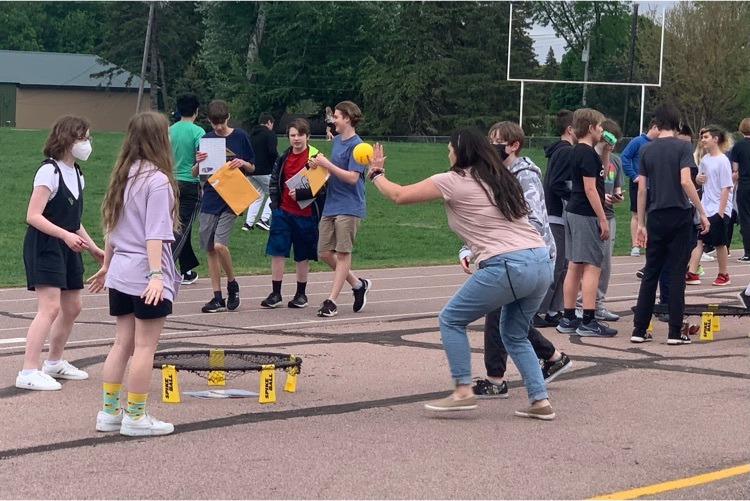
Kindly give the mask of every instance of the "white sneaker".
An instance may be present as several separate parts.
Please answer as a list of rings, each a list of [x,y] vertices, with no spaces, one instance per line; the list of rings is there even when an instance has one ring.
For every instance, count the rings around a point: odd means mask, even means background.
[[[167,423],[154,418],[146,413],[143,417],[137,420],[132,419],[126,415],[123,416],[120,431],[120,435],[133,436],[151,436],[166,435],[174,432],[174,427],[171,423]]]
[[[19,388],[33,390],[50,391],[59,390],[62,388],[61,384],[54,380],[53,378],[41,371],[37,370],[26,376],[23,376],[19,370],[15,386]]]
[[[640,255],[640,248],[636,246],[634,247],[632,247],[630,254],[631,257],[639,257]]]
[[[700,259],[701,262],[710,262],[715,261],[716,258],[706,253],[703,253]]]
[[[113,415],[103,411],[98,411],[96,422],[96,430],[102,432],[107,432],[120,431],[124,413],[120,410],[119,414]]]
[[[61,360],[57,365],[50,365],[45,361],[42,369],[44,373],[56,379],[83,380],[88,379],[89,375],[84,371],[77,368],[65,360]]]

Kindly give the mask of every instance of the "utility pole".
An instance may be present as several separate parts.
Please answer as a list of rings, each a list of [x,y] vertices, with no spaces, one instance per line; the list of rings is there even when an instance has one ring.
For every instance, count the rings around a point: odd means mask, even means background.
[[[633,5],[633,13],[632,17],[630,38],[629,59],[629,65],[627,83],[631,83],[634,63],[634,53],[637,28],[637,24],[639,5],[635,2]],[[627,135],[627,124],[629,109],[629,93],[630,87],[625,85],[625,93],[624,112],[622,126],[623,133]],[[640,129],[637,133],[641,133]]]
[[[138,96],[136,107],[136,113],[140,112],[142,98],[144,90],[145,73],[148,59],[149,49],[152,27],[154,17],[155,1],[150,2],[149,14],[143,54]],[[152,81],[151,85],[153,85]]]
[[[585,64],[584,69],[584,82],[586,82],[588,81],[588,75],[590,47],[590,33],[587,39],[586,47],[582,54],[582,60]],[[585,108],[586,104],[587,85],[584,83],[583,90],[582,100],[582,104]]]

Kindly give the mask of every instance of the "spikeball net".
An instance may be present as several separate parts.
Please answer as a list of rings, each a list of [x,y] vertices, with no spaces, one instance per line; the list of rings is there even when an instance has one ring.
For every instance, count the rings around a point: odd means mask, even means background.
[[[750,310],[744,307],[726,304],[685,304],[683,314],[685,317],[694,316],[700,316],[700,324],[691,324],[684,320],[682,333],[690,335],[700,333],[700,339],[706,341],[713,340],[713,333],[721,330],[720,317],[725,316],[730,316],[741,317],[750,316]],[[654,304],[653,314],[668,314],[668,304]],[[634,305],[631,310],[635,312],[636,308]],[[652,330],[652,325],[649,325],[648,330]]]
[[[282,370],[287,374],[284,390],[291,393],[296,392],[296,376],[300,373],[302,358],[287,354],[236,350],[212,349],[166,352],[155,353],[153,367],[162,370],[163,389],[162,394],[164,402],[179,402],[178,371],[190,372],[207,379],[209,386],[224,386],[227,380],[231,380],[250,372],[260,372],[259,402],[264,403],[275,402],[275,371]]]

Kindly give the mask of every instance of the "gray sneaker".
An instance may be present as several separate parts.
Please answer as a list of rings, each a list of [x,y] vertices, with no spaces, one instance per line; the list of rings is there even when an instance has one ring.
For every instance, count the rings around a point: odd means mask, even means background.
[[[580,318],[568,319],[564,317],[560,319],[560,320],[556,328],[557,331],[561,333],[574,334],[581,322]]]
[[[612,312],[603,306],[602,308],[596,310],[595,315],[596,320],[608,321],[616,321],[620,319],[620,316]]]
[[[582,337],[613,337],[617,335],[617,330],[613,329],[595,319],[588,324],[581,323],[576,330],[576,334]]]

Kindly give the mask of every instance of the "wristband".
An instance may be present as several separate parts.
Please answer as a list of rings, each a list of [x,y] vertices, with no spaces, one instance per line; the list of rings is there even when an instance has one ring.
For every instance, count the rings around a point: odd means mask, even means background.
[[[376,170],[372,170],[368,175],[369,179],[373,182],[375,178],[379,176],[384,175],[384,170],[382,169],[378,169]]]
[[[378,177],[384,176],[384,173],[381,172],[372,177],[371,180],[374,184],[375,179],[380,178]]]
[[[158,270],[151,270],[147,276],[146,277],[146,278],[150,278],[154,275],[163,275],[163,274],[162,270],[156,269]]]
[[[149,277],[147,278],[150,280],[154,280],[154,279],[163,281],[164,279],[162,274],[156,274]]]

